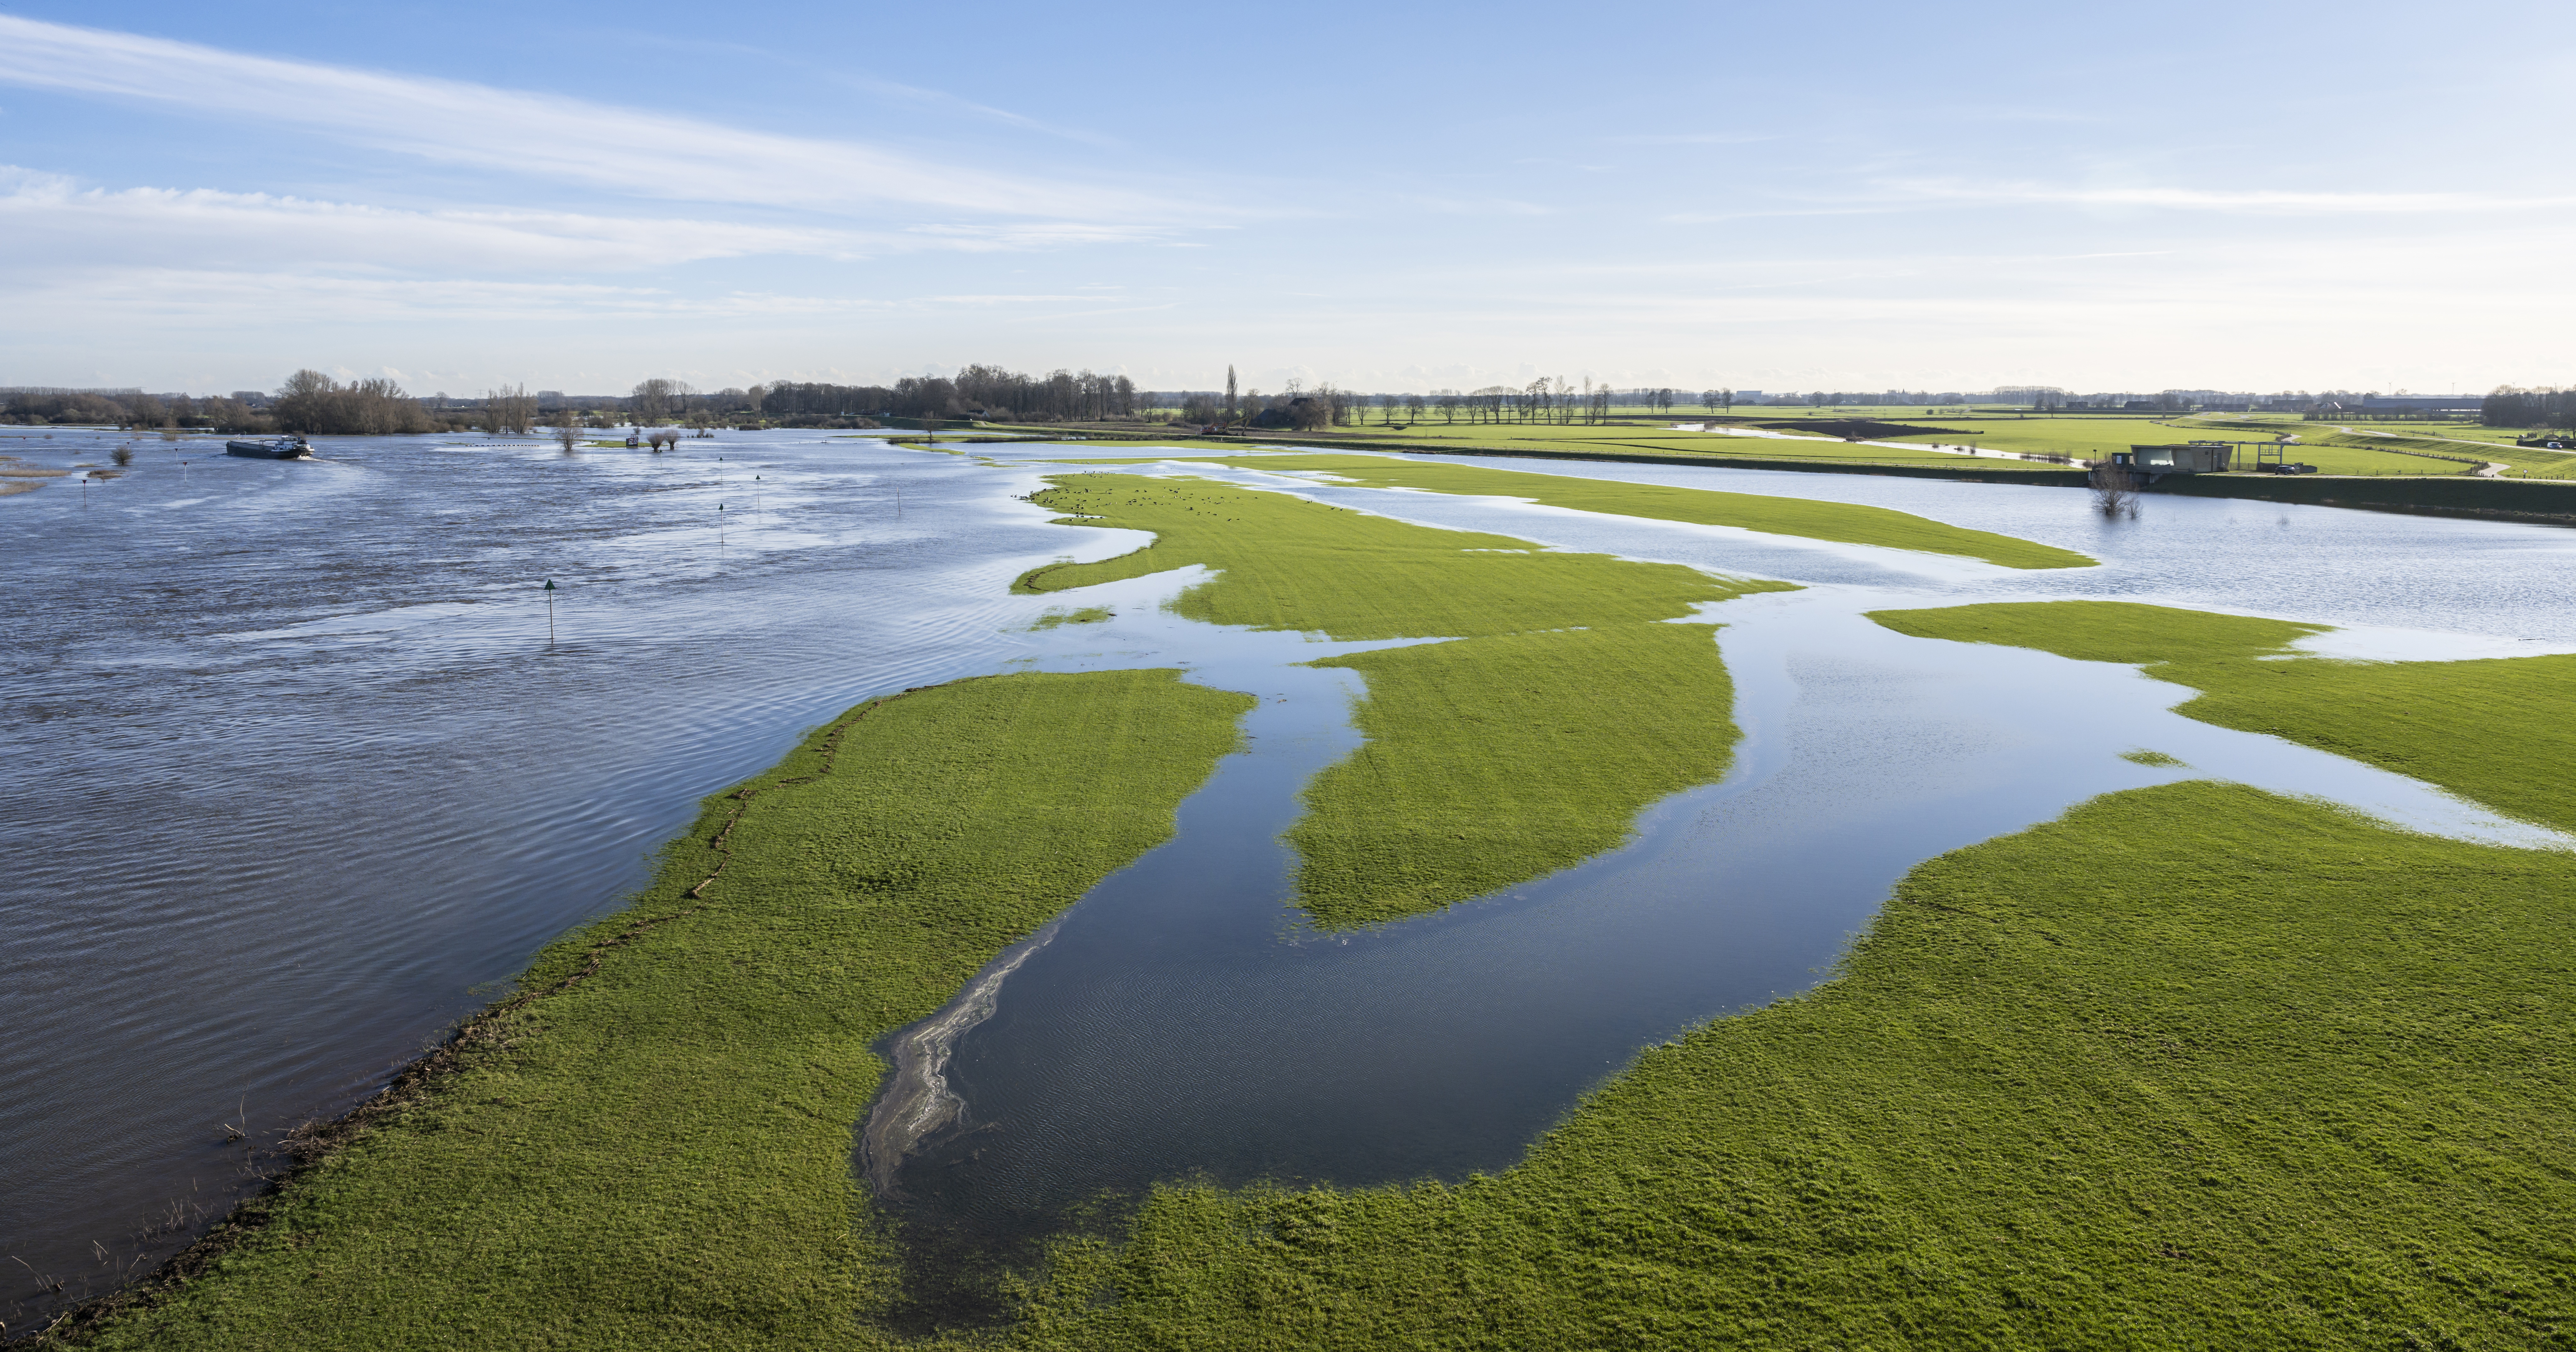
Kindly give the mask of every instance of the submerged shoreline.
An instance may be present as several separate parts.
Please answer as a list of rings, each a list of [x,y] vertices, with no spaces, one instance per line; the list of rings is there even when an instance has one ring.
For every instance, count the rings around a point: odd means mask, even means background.
[[[949,1084],[945,1073],[958,1038],[992,1016],[1003,982],[1055,935],[1060,919],[1002,952],[989,970],[971,981],[943,1011],[899,1033],[892,1042],[887,1082],[859,1132],[862,1169],[879,1197],[889,1197],[897,1191],[896,1176],[906,1156],[927,1137],[959,1121],[966,1105]]]

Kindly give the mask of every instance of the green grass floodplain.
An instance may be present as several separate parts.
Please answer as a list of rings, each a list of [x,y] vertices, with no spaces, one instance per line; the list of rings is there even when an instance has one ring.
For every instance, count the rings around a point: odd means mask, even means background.
[[[1015,1334],[1028,1347],[2457,1348],[2566,1347],[2576,1318],[2576,1094],[2576,953],[2561,940],[2576,896],[2576,862],[2563,855],[2433,840],[2235,785],[2189,782],[2094,799],[2056,822],[1957,851],[1914,869],[1827,985],[1648,1050],[1505,1173],[1454,1184],[1335,1191],[1177,1187],[1156,1194],[1125,1245],[1066,1240]],[[2362,731],[2393,743],[2375,759],[2535,819],[2576,826],[2576,804],[2505,754],[2486,699],[2576,695],[2576,658],[2401,664],[2258,660],[2315,627],[2112,603],[2037,603],[1886,613],[1879,620],[1908,633],[2013,642],[2227,685],[2226,699],[2185,711],[2304,739],[2333,730],[2318,695],[2378,697]]]
[[[1644,450],[1657,454],[1744,457],[1853,464],[1929,465],[1984,474],[2054,470],[2062,467],[2007,458],[1967,459],[1933,450],[1908,451],[1905,443],[1967,444],[2021,454],[2059,454],[2087,460],[2142,444],[2168,444],[2196,439],[2269,441],[2285,432],[2298,435],[2289,458],[2316,465],[2323,473],[2377,476],[2436,476],[2467,472],[2472,466],[2430,457],[2458,456],[2504,462],[2532,477],[2576,477],[2576,455],[2513,447],[2511,432],[2478,428],[2479,437],[2447,425],[2351,423],[2353,431],[2292,416],[2241,414],[2138,416],[2029,415],[2011,411],[1940,415],[1931,420],[1899,410],[1737,410],[1731,418],[1676,413],[1670,422],[1775,423],[1796,437],[1800,421],[1857,417],[1902,424],[1935,426],[1936,432],[1873,439],[1872,444],[1846,443],[1812,434],[1795,439],[1674,432],[1658,423],[1639,424],[1442,424],[1430,420],[1405,427],[1365,426],[1334,430],[1326,435],[1369,441],[1420,442],[1425,452],[1452,449]],[[2484,442],[2468,446],[2447,436]]]
[[[1420,454],[1450,451],[1590,451],[1611,455],[1638,450],[1666,456],[1748,457],[1853,465],[1924,465],[1988,475],[2063,470],[2061,466],[2007,459],[1971,459],[1955,454],[1891,444],[1859,444],[1814,434],[1785,437],[1738,436],[1703,432],[1677,432],[1660,425],[1505,423],[1440,425],[1423,423],[1401,428],[1374,426],[1335,430],[1317,435],[1385,445],[1419,446]]]
[[[1688,567],[1546,550],[1511,537],[1420,526],[1280,493],[1197,479],[1099,473],[1058,475],[1034,500],[1077,524],[1153,531],[1153,545],[1106,561],[1033,569],[1015,588],[1044,594],[1199,564],[1217,573],[1173,602],[1176,613],[1210,623],[1323,634],[1337,640],[1445,637],[1454,641],[1319,662],[1362,671],[1369,693],[1354,715],[1370,742],[1353,758],[1322,773],[1303,791],[1308,814],[1289,834],[1300,850],[1299,899],[1318,926],[1336,928],[1382,922],[1452,904],[1567,867],[1620,843],[1639,809],[1672,791],[1721,778],[1732,754],[1731,689],[1707,624],[1680,624],[1699,606],[1788,584],[1714,577]]]
[[[1650,519],[1734,527],[1797,538],[1872,545],[1972,558],[2006,567],[2027,569],[2095,566],[2096,561],[2082,554],[2018,538],[1960,527],[1886,508],[1763,495],[1612,481],[1358,454],[1276,455],[1180,458],[1275,473],[1328,473],[1355,486],[1522,498],[1549,506]],[[1129,458],[1097,464],[1166,463]]]
[[[2576,1069],[2576,952],[2563,942],[2576,869],[2566,857],[2420,838],[2237,786],[2189,782],[2097,799],[2052,822],[1917,867],[1825,986],[1648,1049],[1501,1175],[1369,1190],[1168,1187],[1142,1206],[1125,1241],[1062,1240],[1001,1341],[1027,1348],[1730,1347],[2566,1347],[2576,1323]],[[826,774],[827,730],[739,798],[718,796],[635,908],[549,949],[524,984],[539,991],[594,964],[589,980],[491,1016],[455,1079],[292,1185],[211,1274],[88,1335],[111,1347],[886,1346],[862,1313],[891,1300],[889,1253],[852,1188],[850,1132],[880,1070],[867,1041],[937,1006],[982,961],[1170,830],[1171,807],[1232,742],[1243,699],[1143,671],[987,678],[868,704]],[[1907,633],[2034,645],[2200,684],[2212,713],[2303,739],[2337,732],[2320,694],[2376,702],[2353,717],[2378,759],[2486,802],[2570,826],[2576,804],[2531,766],[2560,747],[2494,711],[2560,707],[2576,689],[2576,658],[2401,665],[2259,660],[2308,627],[2101,602],[1883,613]],[[1437,589],[1400,579],[1348,599],[1303,593],[1321,559],[1287,559],[1266,582],[1233,574],[1193,593],[1202,609],[1388,632],[1455,613]],[[1723,584],[1558,556],[1564,576],[1449,546],[1564,609],[1590,589],[1641,589],[1624,625]],[[1127,508],[1128,520],[1261,513],[1214,486]],[[1465,569],[1359,526],[1390,569],[1455,586]],[[1061,505],[1158,488],[1091,480]],[[1542,647],[1572,626],[1507,631]],[[701,906],[684,894],[727,859]]]

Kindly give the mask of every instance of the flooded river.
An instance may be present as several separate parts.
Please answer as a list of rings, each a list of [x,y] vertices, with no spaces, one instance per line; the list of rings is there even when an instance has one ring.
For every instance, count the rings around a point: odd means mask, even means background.
[[[243,461],[146,440],[126,477],[0,499],[10,569],[1,764],[25,843],[0,892],[11,978],[0,991],[0,1246],[66,1291],[0,1278],[0,1319],[104,1287],[181,1243],[248,1184],[249,1142],[354,1101],[494,991],[549,937],[617,903],[701,796],[774,762],[805,729],[869,694],[982,671],[1187,665],[1196,680],[1262,695],[1247,747],[1182,809],[1182,833],[1077,905],[944,1046],[961,1128],[884,1167],[908,1220],[980,1244],[1043,1230],[1066,1201],[1173,1177],[1369,1182],[1499,1168],[1584,1089],[1675,1029],[1812,983],[1906,869],[1924,856],[2051,817],[2086,795],[2174,777],[2118,757],[2145,746],[2215,775],[2338,797],[2432,830],[2515,839],[2517,830],[2401,780],[2166,713],[2179,693],[2121,669],[1899,637],[1857,618],[1862,609],[2083,594],[2354,625],[2311,646],[2366,655],[2465,656],[2576,649],[2576,612],[2557,598],[2576,532],[2203,499],[2149,499],[2139,521],[2102,522],[2074,491],[1656,466],[1507,464],[1512,468],[1868,502],[2086,551],[2105,568],[2044,572],[1452,497],[1230,475],[1406,518],[1806,584],[1714,607],[1748,738],[1733,776],[1650,810],[1630,848],[1499,897],[1363,936],[1316,936],[1285,906],[1284,828],[1303,778],[1348,750],[1356,674],[1297,665],[1345,647],[1189,624],[1156,609],[1186,579],[1167,575],[1098,588],[1116,620],[1028,633],[1038,612],[1094,593],[1013,599],[1008,579],[1037,562],[1122,553],[1137,535],[1055,526],[1022,501],[1039,472],[802,433],[693,442],[675,456],[402,438],[326,443],[316,465]],[[107,438],[0,443],[35,464],[106,463]]]

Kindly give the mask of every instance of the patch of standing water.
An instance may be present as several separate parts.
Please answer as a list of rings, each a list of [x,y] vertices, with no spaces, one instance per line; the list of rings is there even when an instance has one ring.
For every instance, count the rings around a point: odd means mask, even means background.
[[[1646,1045],[1715,1016],[1796,993],[1820,979],[1906,871],[1931,856],[2049,820],[2098,793],[2211,777],[2332,802],[2402,828],[2498,844],[2565,848],[2575,841],[2491,814],[2420,783],[2279,740],[2200,724],[2169,711],[2190,692],[2114,667],[2020,649],[1913,639],[1867,621],[1864,610],[1956,603],[1993,567],[1850,546],[1804,547],[1766,537],[1423,494],[1335,489],[1315,496],[1410,518],[1428,502],[1442,522],[1585,546],[1578,529],[1622,532],[1631,553],[1742,573],[1746,553],[1777,563],[1782,548],[1891,576],[1922,568],[1951,587],[1830,584],[1713,605],[1745,739],[1727,779],[1649,808],[1631,845],[1502,894],[1378,930],[1322,935],[1297,924],[1284,845],[1302,782],[1352,743],[1337,703],[1348,687],[1278,663],[1326,654],[1276,636],[1121,618],[1090,639],[1127,666],[1229,649],[1239,664],[1196,666],[1191,679],[1264,695],[1253,739],[1183,806],[1177,838],[1095,888],[1037,948],[1007,956],[1008,981],[977,990],[977,1017],[945,1038],[942,1074],[954,1113],[907,1158],[868,1161],[919,1252],[990,1255],[1025,1248],[1085,1201],[1181,1179],[1358,1185],[1503,1169],[1576,1100]],[[972,1317],[973,1297],[932,1281],[923,1318]],[[2127,760],[2145,748],[2180,765]],[[1087,605],[1092,588],[1051,598]]]

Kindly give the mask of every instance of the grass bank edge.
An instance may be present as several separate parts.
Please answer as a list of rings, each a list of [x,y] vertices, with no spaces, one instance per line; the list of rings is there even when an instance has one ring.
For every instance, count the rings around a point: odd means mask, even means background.
[[[80,1310],[41,1340],[49,1345],[238,1347],[439,1346],[485,1322],[516,1342],[564,1334],[594,1345],[643,1346],[757,1339],[765,1345],[830,1347],[866,1340],[851,1315],[892,1300],[893,1258],[849,1165],[855,1126],[883,1073],[871,1044],[942,1005],[975,969],[1172,831],[1176,806],[1240,740],[1236,724],[1252,697],[1182,683],[1171,669],[977,677],[867,701],[818,729],[770,770],[705,800],[692,829],[663,846],[654,880],[625,908],[549,944],[529,965],[520,992],[463,1021],[454,1037],[353,1113],[316,1133],[300,1167],[151,1281]],[[837,879],[809,836],[765,837],[773,816],[825,823],[896,791],[936,793],[942,768],[1015,747],[1008,784],[919,814],[970,828],[984,875],[905,881],[906,861],[936,860],[935,848],[845,853],[894,905],[813,903]],[[954,746],[906,771],[900,757],[840,755],[851,736],[921,748],[959,727],[1005,730],[1009,746]],[[745,1056],[744,1021],[775,1035]],[[887,734],[886,711],[926,721]]]

